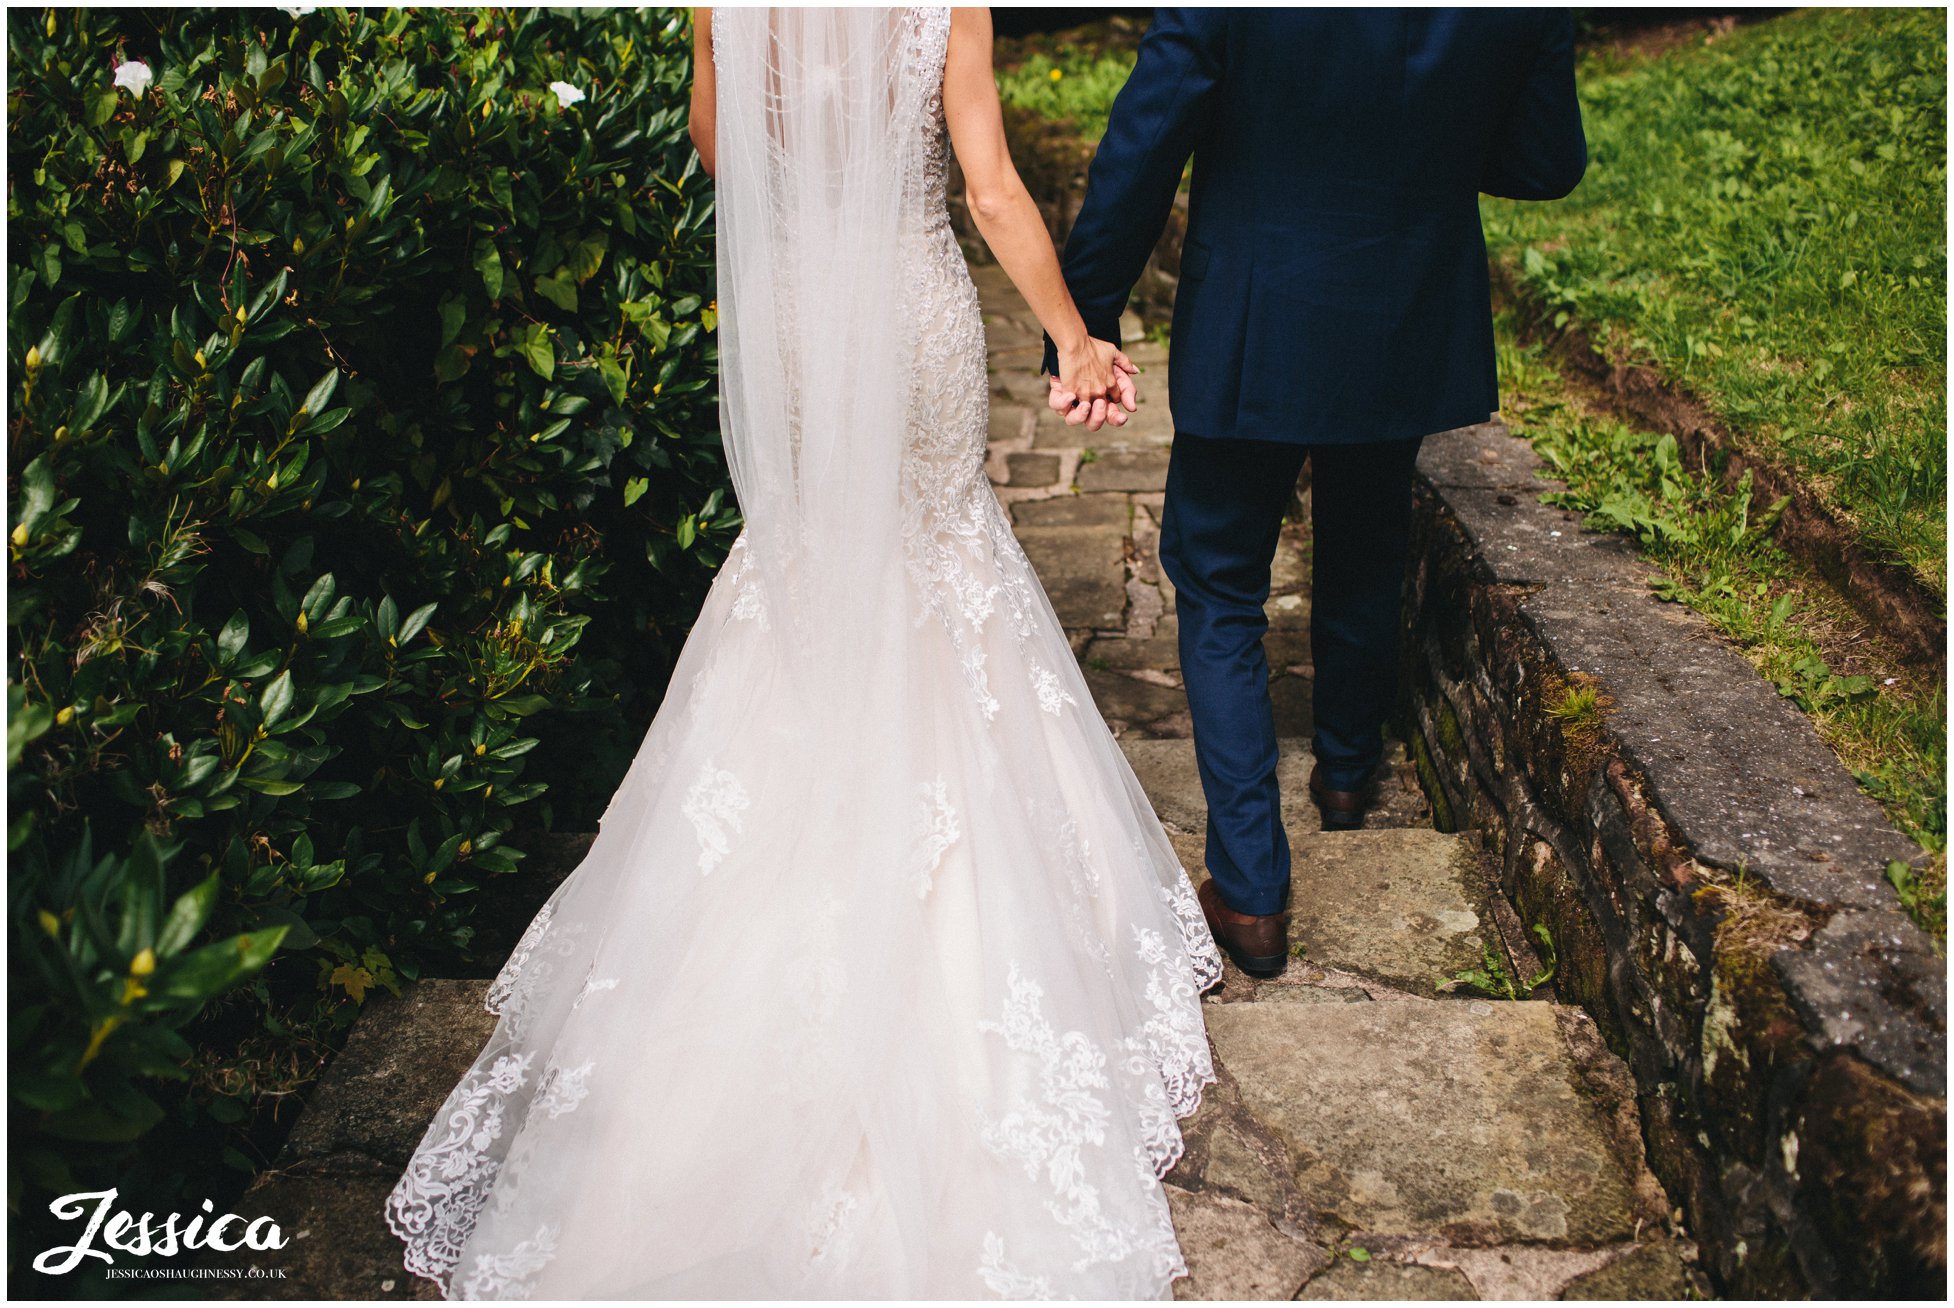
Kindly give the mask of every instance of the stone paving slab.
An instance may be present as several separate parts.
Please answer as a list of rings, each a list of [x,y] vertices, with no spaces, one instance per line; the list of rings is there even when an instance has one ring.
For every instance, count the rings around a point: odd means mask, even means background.
[[[1490,888],[1469,838],[1415,827],[1351,831],[1292,833],[1291,937],[1310,962],[1371,975],[1415,993],[1432,994],[1435,984],[1464,968],[1482,966],[1484,945],[1495,942],[1483,911]]]
[[[1307,529],[1302,523],[1293,521],[1286,524],[1282,530],[1279,547],[1271,562],[1271,594],[1301,593],[1306,603],[1310,561],[1309,538]]]
[[[1304,676],[1313,676],[1313,656],[1308,629],[1271,631],[1263,638],[1265,656],[1272,671],[1299,667],[1308,670]]]
[[[1304,1300],[1405,1301],[1447,1300],[1475,1300],[1479,1298],[1469,1280],[1457,1270],[1430,1268],[1414,1264],[1391,1263],[1373,1259],[1362,1263],[1341,1257],[1326,1272],[1313,1278],[1297,1297]]]
[[[350,1151],[402,1167],[447,1095],[465,1073],[493,1031],[496,1019],[482,1005],[490,981],[425,979],[403,989],[399,998],[378,993],[356,1024],[344,1048],[322,1076],[280,1156],[280,1164],[319,1159]]]
[[[1116,527],[1123,533],[1130,524],[1131,510],[1125,495],[1116,494],[1065,494],[1047,498],[1019,500],[1010,505],[1014,528],[1054,527]]]
[[[1372,987],[1390,987],[1415,997],[1430,998],[1461,969],[1482,967],[1487,943],[1503,960],[1509,957],[1487,907],[1493,893],[1489,870],[1481,868],[1470,836],[1442,834],[1422,827],[1383,827],[1352,832],[1297,831],[1291,826],[1292,868],[1289,938],[1299,960],[1279,979],[1257,983],[1225,965],[1224,997],[1283,1003],[1359,1002],[1373,997],[1365,988],[1317,986],[1302,979],[1323,968]],[[1170,828],[1170,838],[1184,866],[1198,883],[1205,874],[1205,835]]]
[[[1310,607],[1306,597],[1295,593],[1273,595],[1265,606],[1265,614],[1271,632],[1307,631],[1310,619]]]
[[[1041,581],[1062,624],[1069,629],[1108,629],[1122,626],[1126,602],[1123,532],[1116,527],[1046,527],[1021,527],[1015,532]]]
[[[1149,637],[1102,637],[1095,639],[1081,655],[1081,662],[1089,669],[1120,671],[1150,670],[1173,675],[1178,682],[1179,659],[1177,629],[1172,618],[1163,618]]]
[[[1275,730],[1279,737],[1313,739],[1315,723],[1313,712],[1313,683],[1309,676],[1288,675],[1284,669],[1278,668],[1272,671],[1269,688]]]
[[[1000,313],[985,313],[984,318],[985,333],[989,351],[994,357],[1000,353],[1026,351],[1031,353],[1033,367],[1037,368],[1042,361],[1043,347],[1043,332],[1027,309],[1022,316]]]
[[[1088,665],[1084,675],[1101,715],[1118,730],[1122,727],[1161,727],[1177,716],[1184,718],[1188,711],[1185,692],[1177,686],[1163,684],[1118,672],[1096,670]],[[1185,731],[1168,727],[1165,734],[1186,735]]]
[[[439,1299],[434,1286],[402,1268],[400,1244],[385,1224],[384,1202],[431,1120],[493,1031],[495,1019],[482,1005],[490,981],[425,979],[405,987],[400,995],[374,998],[317,1085],[274,1167],[256,1178],[236,1207],[241,1217],[272,1216],[290,1242],[281,1250],[210,1255],[203,1267],[284,1269],[283,1279],[258,1278],[210,1282],[211,1293],[222,1298]]]
[[[214,1269],[258,1269],[273,1275],[199,1282],[200,1293],[222,1300],[441,1300],[435,1284],[407,1272],[402,1265],[402,1245],[385,1223],[384,1203],[399,1175],[400,1165],[340,1154],[330,1169],[311,1166],[261,1175],[237,1206],[241,1216],[271,1216],[288,1243],[280,1250],[259,1252],[246,1249],[208,1256],[197,1265]]]
[[[1008,367],[994,367],[991,374],[993,406],[1000,402],[1022,407],[1038,414],[1041,423],[1048,419],[1058,420],[1063,426],[1063,418],[1049,409],[1049,383],[1037,370],[1037,356],[1029,355]],[[1085,431],[1081,424],[1077,430]]]
[[[989,443],[1014,442],[1024,440],[1031,426],[1032,416],[1029,407],[999,400],[990,405],[988,423],[988,439]]]
[[[1293,1298],[1314,1271],[1330,1262],[1329,1254],[1317,1246],[1292,1240],[1274,1227],[1265,1214],[1250,1205],[1214,1192],[1190,1193],[1170,1184],[1166,1189],[1190,1274],[1174,1283],[1175,1299],[1232,1301]]]
[[[1144,374],[1137,380],[1142,389],[1137,409],[1118,430],[1120,441],[1131,447],[1150,447],[1164,450],[1171,446],[1175,430],[1170,408],[1170,401],[1164,381],[1166,373],[1164,367],[1151,376]]]
[[[1049,405],[1042,401],[1036,412],[1031,438],[1032,448],[1042,450],[1081,449],[1097,439],[1097,434],[1089,432],[1084,426],[1067,424],[1062,416],[1050,410]]]
[[[1218,1055],[1239,1086],[1243,1106],[1286,1148],[1295,1183],[1317,1209],[1361,1234],[1434,1236],[1455,1244],[1480,1246],[1512,1242],[1594,1246],[1634,1238],[1633,1193],[1595,1108],[1576,1088],[1552,1007],[1543,1003],[1436,1002],[1297,1004],[1248,1003],[1209,1005],[1206,1022]]]
[[[1048,486],[1054,483],[1060,475],[1061,461],[1058,455],[1052,453],[1016,452],[1008,455],[1006,460],[1009,473],[1007,484],[1014,486]]]
[[[1601,1267],[1577,1278],[1562,1291],[1560,1298],[1573,1301],[1613,1300],[1677,1300],[1702,1297],[1699,1274],[1694,1271],[1694,1247],[1679,1241],[1663,1240],[1631,1247]]]
[[[1287,1170],[1278,1164],[1273,1169],[1257,1147],[1260,1142],[1236,1121],[1219,1124],[1206,1138],[1207,1151],[1202,1176],[1204,1187],[1223,1189],[1266,1214],[1283,1214],[1286,1208],[1286,1197],[1279,1174]]]
[[[1153,740],[1121,737],[1121,745],[1163,823],[1193,834],[1205,833],[1207,812],[1191,739]],[[1401,826],[1430,827],[1430,806],[1417,782],[1401,741],[1387,740],[1377,775],[1378,801],[1365,820],[1367,829]],[[1277,779],[1283,800],[1285,825],[1292,838],[1320,831],[1320,819],[1308,796],[1307,780],[1313,759],[1307,737],[1279,737]],[[1306,679],[1296,678],[1297,685],[1307,686]]]
[[[1104,491],[1139,492],[1164,490],[1166,480],[1168,457],[1162,450],[1140,449],[1100,449],[1096,458],[1081,465],[1075,482],[1083,492]]]
[[[1121,739],[1121,746],[1162,822],[1196,834],[1205,831],[1207,811],[1191,740],[1161,740]],[[1305,797],[1308,773],[1312,758],[1307,741],[1292,738],[1278,740],[1278,785],[1285,796]]]

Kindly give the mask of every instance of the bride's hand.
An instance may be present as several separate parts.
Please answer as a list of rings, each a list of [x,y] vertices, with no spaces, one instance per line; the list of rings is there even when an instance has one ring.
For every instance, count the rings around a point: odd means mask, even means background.
[[[1050,404],[1055,411],[1065,413],[1068,425],[1084,425],[1096,432],[1106,421],[1120,427],[1137,407],[1137,394],[1132,378],[1138,370],[1123,352],[1109,342],[1087,336],[1079,347],[1059,352],[1059,375],[1052,380]]]

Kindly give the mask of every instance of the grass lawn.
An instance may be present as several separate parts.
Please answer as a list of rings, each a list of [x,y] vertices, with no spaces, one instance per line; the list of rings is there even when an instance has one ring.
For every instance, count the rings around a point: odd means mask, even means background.
[[[1793,474],[1875,553],[1902,563],[1945,596],[1946,389],[1945,384],[1945,15],[1939,10],[1801,10],[1687,48],[1634,56],[1603,47],[1583,55],[1580,82],[1591,155],[1589,174],[1570,198],[1549,205],[1487,200],[1482,205],[1489,245],[1542,301],[1565,307],[1617,362],[1646,363],[1695,394],[1727,423],[1746,451]]]

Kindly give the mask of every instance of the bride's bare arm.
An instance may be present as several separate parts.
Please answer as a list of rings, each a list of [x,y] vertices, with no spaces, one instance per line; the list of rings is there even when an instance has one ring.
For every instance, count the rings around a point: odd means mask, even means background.
[[[711,9],[707,7],[694,8],[694,73],[690,110],[690,135],[707,174],[714,175],[716,163],[714,150],[715,130],[715,71],[712,58],[710,37]]]
[[[1089,337],[1069,291],[1044,221],[1010,158],[993,72],[991,17],[987,8],[953,8],[944,83],[944,106],[951,142],[964,177],[969,212],[991,251],[1058,348],[1062,387],[1085,402],[1105,405],[1109,396],[1131,412],[1134,408],[1130,361],[1111,343]],[[1117,410],[1111,415],[1115,425],[1125,420]],[[1103,406],[1097,416],[1108,416]]]

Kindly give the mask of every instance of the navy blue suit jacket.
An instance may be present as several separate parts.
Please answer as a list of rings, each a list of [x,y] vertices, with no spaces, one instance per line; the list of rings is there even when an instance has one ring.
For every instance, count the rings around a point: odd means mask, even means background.
[[[1158,9],[1089,172],[1088,191],[1064,252],[1064,273],[1091,335],[1118,342],[1118,318],[1162,231],[1189,156],[1193,159],[1188,218],[1174,313],[1169,383],[1175,428],[1188,434],[1304,443],[1377,441],[1421,435],[1485,420],[1498,406],[1486,254],[1478,213],[1478,193],[1537,200],[1567,195],[1588,162],[1575,85],[1569,10],[1316,9]]]

